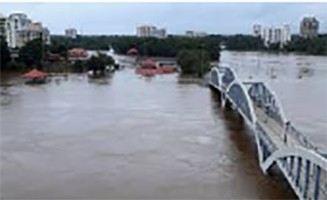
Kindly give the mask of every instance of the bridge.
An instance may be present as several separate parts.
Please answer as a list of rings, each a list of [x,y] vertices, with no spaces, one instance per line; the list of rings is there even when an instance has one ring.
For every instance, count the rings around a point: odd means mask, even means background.
[[[218,92],[221,100],[222,107],[230,106],[240,114],[248,125],[254,132],[258,156],[258,160],[260,167],[265,175],[271,169],[273,165],[277,166],[300,200],[301,199],[327,200],[327,156],[306,139],[306,137],[299,131],[287,120],[280,102],[274,92],[263,82],[241,82],[232,68],[225,66],[220,66],[216,65],[211,70],[209,76],[209,85]]]

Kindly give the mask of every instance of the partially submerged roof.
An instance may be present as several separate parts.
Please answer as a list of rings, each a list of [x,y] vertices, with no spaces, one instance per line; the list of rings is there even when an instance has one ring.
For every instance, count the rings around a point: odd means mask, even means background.
[[[24,78],[45,78],[47,75],[47,73],[34,69],[28,72],[23,75]]]

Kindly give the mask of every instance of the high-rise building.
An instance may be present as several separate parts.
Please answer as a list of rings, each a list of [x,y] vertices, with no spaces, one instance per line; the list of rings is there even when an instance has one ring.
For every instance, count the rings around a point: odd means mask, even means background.
[[[43,40],[46,44],[50,44],[51,43],[51,39],[50,32],[48,28],[44,27],[42,31],[42,36]]]
[[[281,47],[291,40],[290,26],[287,24],[284,25],[280,27],[267,27],[263,28],[263,29],[260,36],[263,39],[264,45],[268,47],[271,43],[272,44],[280,43]]]
[[[198,31],[189,30],[185,32],[185,36],[190,37],[203,37],[207,36],[207,33],[206,32]]]
[[[0,36],[6,37],[6,17],[2,14],[0,12]]]
[[[253,36],[256,37],[261,37],[262,35],[262,26],[259,24],[255,24],[253,27]]]
[[[77,36],[77,30],[74,28],[69,28],[65,30],[65,35],[68,39],[69,38],[75,39]]]
[[[28,18],[26,14],[22,13],[12,13],[14,14],[10,14],[6,21],[6,27],[5,25],[6,33],[6,39],[10,48],[19,48],[23,46],[29,41],[33,40],[37,38],[43,38],[46,44],[50,44],[50,34],[48,29],[42,26],[42,24],[38,22],[34,23]]]
[[[165,38],[166,36],[166,29],[162,28],[160,29],[156,29],[154,32],[154,37],[161,38]]]
[[[19,47],[19,32],[25,29],[27,29],[29,23],[31,23],[32,22],[28,19],[26,14],[22,13],[12,13],[14,14],[10,14],[7,20],[6,33],[7,38],[8,46],[12,48],[16,48]]]
[[[40,23],[29,23],[27,28],[21,29],[16,31],[17,37],[16,43],[17,47],[21,47],[29,41],[34,40],[34,39],[44,37],[42,36],[43,32],[42,24]]]
[[[269,46],[271,44],[275,43],[275,34],[274,27],[266,27],[263,29],[262,36],[264,43],[265,46]]]
[[[139,37],[148,37],[165,38],[166,36],[166,29],[163,28],[159,29],[157,27],[150,25],[145,25],[137,27],[137,31],[136,29],[137,35]]]
[[[303,37],[314,37],[318,35],[319,23],[319,21],[314,17],[307,17],[303,18],[300,24],[300,35]]]
[[[286,24],[285,23],[282,27],[281,43],[282,45],[287,43],[287,42],[291,41],[291,38],[290,25]]]

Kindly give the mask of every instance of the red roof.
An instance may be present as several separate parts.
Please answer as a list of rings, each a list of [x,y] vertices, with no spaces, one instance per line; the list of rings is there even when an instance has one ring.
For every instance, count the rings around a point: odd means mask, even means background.
[[[147,76],[153,76],[159,73],[157,69],[147,69],[143,68],[143,69],[141,68],[137,68],[139,69],[136,69],[135,73],[140,75]]]
[[[127,53],[127,54],[132,55],[138,54],[138,50],[136,48],[132,48],[128,50]]]
[[[87,57],[88,54],[86,50],[81,48],[74,48],[68,51],[69,58],[70,57]]]
[[[151,59],[149,58],[145,60],[141,63],[141,67],[144,68],[156,68],[156,63]]]
[[[26,78],[45,78],[47,75],[48,74],[41,71],[39,71],[35,69],[34,69],[29,72],[24,74],[23,77]]]

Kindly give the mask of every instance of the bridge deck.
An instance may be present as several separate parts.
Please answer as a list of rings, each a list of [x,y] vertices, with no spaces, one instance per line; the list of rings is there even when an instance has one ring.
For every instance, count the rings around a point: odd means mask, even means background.
[[[271,140],[277,148],[286,145],[295,145],[302,146],[302,143],[293,135],[285,131],[285,127],[283,127],[276,121],[268,115],[267,115],[263,109],[255,105],[254,106],[254,112],[256,116],[257,120],[257,122],[264,130],[269,136]],[[308,190],[308,194],[313,194],[314,186],[314,181],[311,181],[309,184]],[[304,162],[301,168],[301,172],[300,176],[303,180],[305,176],[305,164]],[[315,168],[314,170],[311,166],[310,173],[310,180],[314,180],[315,172]],[[321,180],[322,183],[326,183],[327,179],[326,175],[322,173]],[[320,191],[321,193],[325,193],[324,185],[320,185]],[[293,176],[294,180],[295,178],[296,171],[295,166],[292,171]],[[285,132],[287,135],[287,139],[285,143],[285,141],[284,136],[285,138]]]
[[[262,168],[265,172],[271,166],[271,162],[275,162],[300,199],[322,199],[327,200],[327,173],[326,169],[327,163],[323,156],[327,159],[327,155],[324,155],[300,132],[291,124],[285,125],[287,119],[284,115],[283,110],[276,95],[262,82],[239,82],[233,70],[229,67],[223,67],[219,66],[213,68],[209,78],[209,84],[213,86],[222,93],[221,98],[224,106],[228,99],[238,111],[247,121],[255,131],[258,147],[259,161]],[[293,157],[286,152],[282,152],[285,147],[291,151],[303,151],[304,155],[299,152],[295,152]]]
[[[301,145],[300,141],[293,135],[289,134],[286,132],[284,127],[283,127],[276,121],[265,113],[263,109],[258,107],[254,105],[254,111],[256,115],[257,121],[262,128],[267,132],[276,146],[276,147],[283,146],[286,144],[291,145]],[[284,140],[285,132],[287,136],[287,138],[286,143]]]

